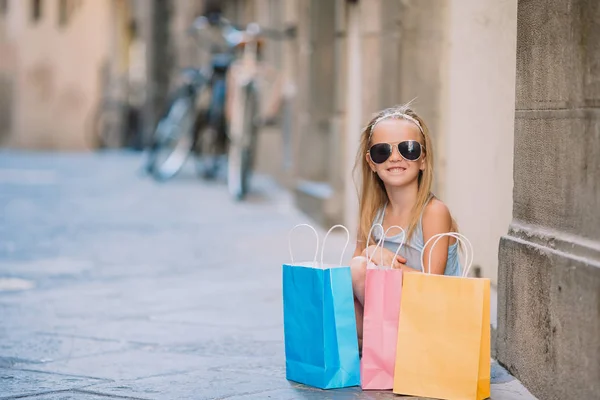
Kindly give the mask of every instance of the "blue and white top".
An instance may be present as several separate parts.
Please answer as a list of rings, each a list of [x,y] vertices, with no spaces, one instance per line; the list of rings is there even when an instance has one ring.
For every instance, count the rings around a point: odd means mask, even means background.
[[[423,236],[422,223],[422,214],[409,242],[404,244],[398,253],[401,256],[406,259],[406,265],[417,270],[422,270],[421,265],[421,253],[425,244]],[[444,275],[453,276],[461,276],[461,269],[460,260],[458,252],[458,241],[448,247],[448,255]],[[402,241],[404,235],[401,231],[398,235],[386,236],[384,243],[384,247],[394,253],[398,250],[398,247]],[[387,205],[378,211],[372,225],[379,224],[383,225],[383,222]],[[377,244],[383,234],[379,229],[374,229],[373,237]]]

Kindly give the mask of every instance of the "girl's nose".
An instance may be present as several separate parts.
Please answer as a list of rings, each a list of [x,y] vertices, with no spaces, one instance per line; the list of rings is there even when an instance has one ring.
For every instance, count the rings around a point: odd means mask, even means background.
[[[399,150],[397,145],[393,145],[392,148],[392,153],[389,160],[392,161],[400,161],[402,160],[402,156],[400,155]]]

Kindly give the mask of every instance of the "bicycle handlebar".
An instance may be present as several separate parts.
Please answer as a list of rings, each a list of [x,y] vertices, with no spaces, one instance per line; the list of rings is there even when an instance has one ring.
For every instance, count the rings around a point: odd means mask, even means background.
[[[260,27],[262,36],[268,37],[269,39],[280,40],[294,39],[297,35],[297,27],[294,25],[290,25],[282,30],[267,28]]]
[[[241,40],[241,36],[246,35],[257,38],[260,37],[264,37],[275,40],[285,40],[295,38],[297,34],[297,28],[295,25],[291,25],[282,30],[262,27],[256,23],[251,23],[244,27],[235,24],[225,19],[222,19],[223,25],[221,28],[225,37],[230,36],[235,36],[236,38],[230,41],[235,43],[237,40]],[[189,35],[207,28],[209,23],[206,17],[201,16],[201,17],[196,18],[188,30]]]

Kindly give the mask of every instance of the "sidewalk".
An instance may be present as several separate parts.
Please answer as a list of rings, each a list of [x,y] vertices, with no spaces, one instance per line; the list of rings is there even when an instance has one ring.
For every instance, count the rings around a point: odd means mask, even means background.
[[[189,171],[163,186],[139,176],[140,159],[134,155],[13,155],[0,152],[0,205],[4,211],[0,225],[0,349],[0,399],[31,398],[36,400],[129,398],[142,399],[398,399],[391,393],[363,393],[357,388],[324,392],[285,381],[281,296],[281,263],[289,260],[286,235],[292,226],[308,220],[294,209],[290,196],[267,179],[256,179],[256,192],[244,203],[236,204],[229,200],[223,183],[203,184]],[[517,381],[496,365],[493,369],[492,399],[533,399]],[[311,259],[314,252],[312,238],[298,231],[297,256]],[[328,260],[336,260],[344,240],[336,234],[325,254]]]

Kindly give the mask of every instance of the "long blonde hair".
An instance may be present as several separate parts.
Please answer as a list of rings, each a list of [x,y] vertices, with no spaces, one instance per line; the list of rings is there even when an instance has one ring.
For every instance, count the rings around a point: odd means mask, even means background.
[[[359,198],[359,224],[358,241],[368,246],[370,240],[367,236],[378,211],[386,205],[388,198],[383,182],[376,173],[373,173],[366,159],[371,143],[371,135],[373,127],[377,122],[387,118],[402,118],[402,114],[417,121],[422,126],[423,150],[425,158],[425,169],[419,172],[417,199],[411,212],[408,226],[406,232],[406,242],[408,242],[419,222],[420,217],[430,197],[433,178],[433,165],[434,165],[432,144],[427,126],[421,117],[416,114],[408,105],[404,105],[385,109],[374,115],[361,134],[361,139],[354,168],[355,182],[359,180],[356,174],[360,171],[362,184],[357,186]]]

